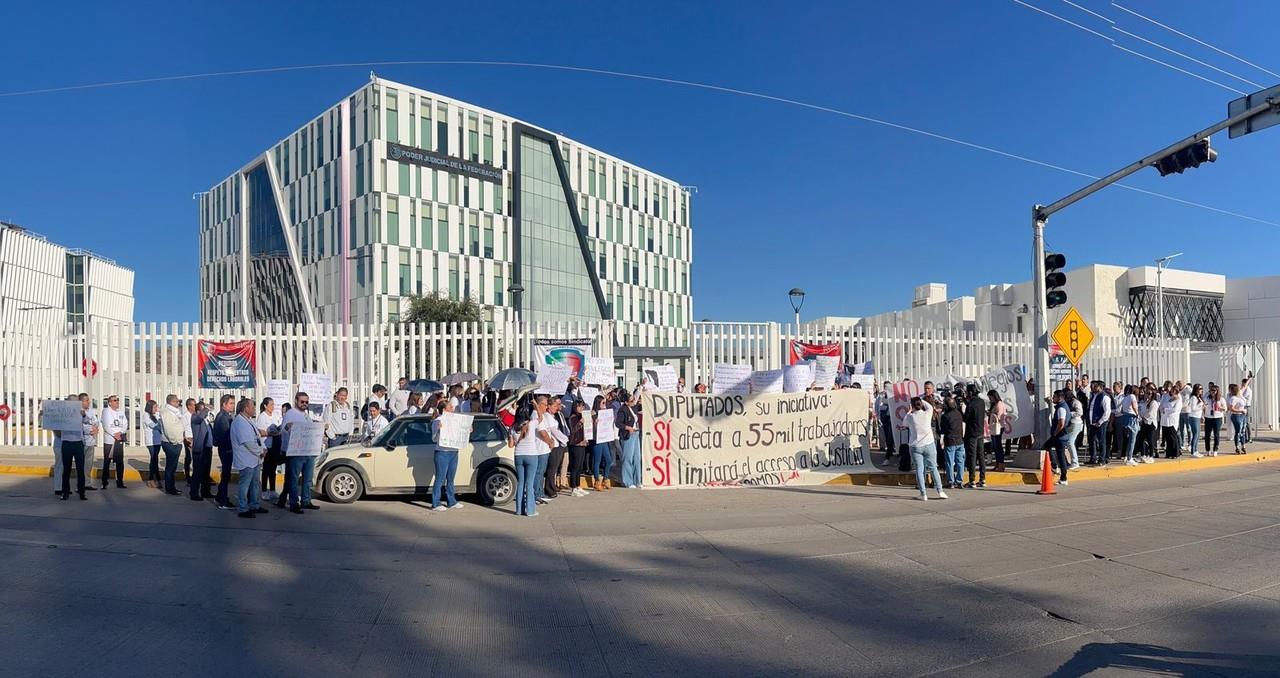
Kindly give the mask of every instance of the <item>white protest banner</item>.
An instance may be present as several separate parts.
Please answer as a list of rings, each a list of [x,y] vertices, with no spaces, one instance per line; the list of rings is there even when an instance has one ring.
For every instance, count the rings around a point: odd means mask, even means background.
[[[599,357],[589,357],[586,361],[586,365],[581,378],[582,383],[596,385],[612,385],[616,383],[616,375],[612,359]]]
[[[617,439],[618,433],[613,410],[608,408],[605,408],[594,412],[595,416],[595,432],[596,436],[595,441],[598,443],[611,442]]]
[[[674,365],[650,365],[643,368],[648,392],[673,393],[677,392],[678,379]]]
[[[601,394],[600,389],[589,386],[580,386],[578,390],[580,398],[586,405],[586,412],[589,413],[595,401],[595,398]]]
[[[1006,413],[1001,421],[1002,435],[1006,438],[1017,438],[1034,434],[1033,410],[1031,396],[1027,390],[1025,374],[1021,365],[1010,365],[1000,369],[992,369],[980,379],[981,390],[985,396],[986,391],[995,390],[1006,406]]]
[[[463,414],[451,412],[447,412],[440,415],[440,423],[439,438],[436,442],[437,448],[442,448],[454,450],[461,450],[469,443],[473,420],[473,416],[469,414]]]
[[[289,431],[288,456],[317,456],[321,454],[324,448],[324,423],[312,421],[298,421],[292,422]]]
[[[41,427],[46,430],[59,431],[81,431],[83,424],[83,409],[79,400],[46,400],[41,402],[40,410],[41,416]]]
[[[537,365],[559,364],[568,366],[572,376],[582,378],[588,362],[592,356],[592,342],[590,338],[568,339],[539,339],[535,338],[532,342]]]
[[[268,379],[266,385],[266,396],[272,399],[276,404],[277,410],[283,403],[290,403],[292,400],[292,385],[288,380],[280,379]]]
[[[751,378],[751,389],[753,394],[783,393],[784,387],[784,377],[782,368],[774,370],[764,370],[753,372]]]
[[[823,484],[841,473],[879,473],[868,452],[868,393],[856,390],[751,396],[644,394],[644,486],[661,488]]]
[[[813,365],[814,372],[813,377],[814,386],[823,389],[830,389],[834,387],[836,377],[840,367],[840,356],[832,356],[820,355],[814,357],[811,361]]]
[[[558,363],[553,364],[538,364],[537,369],[537,380],[539,387],[535,392],[541,394],[561,395],[565,393],[568,387],[568,381],[574,372],[569,365]]]
[[[323,405],[331,402],[334,389],[332,375],[326,374],[302,372],[299,378],[299,391],[307,393],[311,403]]]
[[[784,384],[783,392],[790,393],[794,393],[806,391],[813,382],[813,367],[807,362],[795,363],[797,364],[788,365],[783,368]]]
[[[745,395],[750,392],[752,369],[750,365],[742,364],[736,364],[716,363],[713,368],[712,392],[716,394],[724,394]]]

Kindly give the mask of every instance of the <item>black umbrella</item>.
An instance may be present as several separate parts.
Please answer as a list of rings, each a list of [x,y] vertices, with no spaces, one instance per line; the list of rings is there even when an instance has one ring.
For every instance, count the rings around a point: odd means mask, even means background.
[[[536,374],[532,371],[521,368],[510,368],[497,372],[488,382],[488,388],[498,391],[509,390],[515,390],[536,382]]]
[[[428,394],[433,393],[442,392],[446,390],[446,385],[438,381],[427,379],[415,379],[410,381],[405,385],[405,390],[412,392]]]
[[[456,372],[441,378],[440,382],[447,385],[461,384],[475,381],[479,379],[478,375],[468,372]]]

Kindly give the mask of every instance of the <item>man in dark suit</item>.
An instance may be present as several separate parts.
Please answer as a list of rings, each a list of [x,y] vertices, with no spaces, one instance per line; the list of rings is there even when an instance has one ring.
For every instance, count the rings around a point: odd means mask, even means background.
[[[192,476],[188,476],[189,496],[193,499],[204,499],[211,496],[209,471],[211,467],[211,458],[213,443],[213,437],[208,418],[208,405],[199,401],[190,417],[191,453]]]
[[[235,397],[231,394],[225,394],[219,399],[220,410],[213,421],[213,442],[216,447],[221,468],[216,501],[219,508],[232,508],[228,494],[229,479],[232,471],[233,455],[231,440],[231,427],[234,422]]]

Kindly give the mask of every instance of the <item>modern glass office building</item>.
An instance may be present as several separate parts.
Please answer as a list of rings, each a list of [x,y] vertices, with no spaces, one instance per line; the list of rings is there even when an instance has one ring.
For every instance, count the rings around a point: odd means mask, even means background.
[[[360,324],[398,321],[411,296],[438,291],[455,299],[473,298],[482,306],[486,321],[563,321],[609,319],[617,321],[620,338],[628,345],[676,346],[692,318],[690,194],[676,182],[530,124],[466,103],[389,80],[375,79],[251,161],[203,195],[200,204],[201,312],[204,321]]]

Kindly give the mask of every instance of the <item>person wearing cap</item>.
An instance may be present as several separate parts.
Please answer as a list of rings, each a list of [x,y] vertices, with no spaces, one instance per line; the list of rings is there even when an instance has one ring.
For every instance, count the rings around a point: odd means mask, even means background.
[[[980,395],[976,384],[970,383],[966,385],[963,417],[965,425],[964,440],[966,466],[968,474],[968,481],[964,487],[985,487],[985,444],[987,433],[986,401]],[[977,473],[975,484],[975,468]]]

